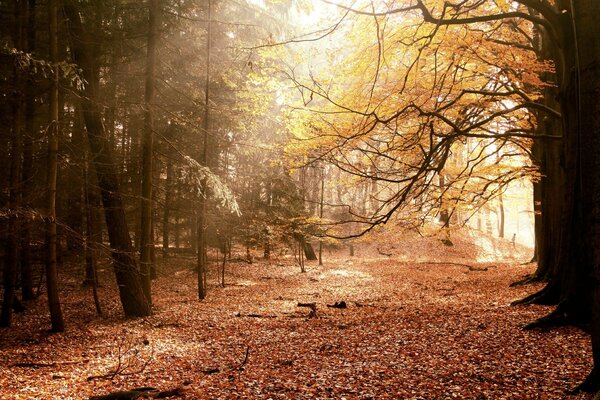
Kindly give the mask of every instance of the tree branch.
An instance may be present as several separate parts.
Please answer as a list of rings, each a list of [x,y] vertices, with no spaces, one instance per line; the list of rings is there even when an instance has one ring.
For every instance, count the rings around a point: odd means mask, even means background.
[[[499,21],[505,19],[512,19],[517,18],[526,20],[535,24],[543,26],[550,31],[554,31],[554,28],[550,21],[546,19],[537,17],[526,13],[516,11],[489,15],[484,15],[471,17],[447,19],[437,18],[433,16],[427,7],[423,4],[422,0],[417,0],[417,5],[421,12],[425,21],[437,25],[462,25],[485,22]]]

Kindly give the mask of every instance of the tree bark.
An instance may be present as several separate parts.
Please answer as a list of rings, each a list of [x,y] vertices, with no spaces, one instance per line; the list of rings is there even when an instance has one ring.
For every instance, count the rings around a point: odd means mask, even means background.
[[[52,330],[54,332],[62,332],[65,328],[59,297],[57,271],[57,234],[56,211],[57,178],[58,166],[57,162],[58,150],[59,116],[59,90],[58,47],[58,0],[49,0],[49,19],[50,59],[53,64],[52,80],[50,94],[50,107],[47,153],[47,165],[46,222],[46,281],[48,301]]]
[[[145,114],[143,144],[142,161],[141,223],[140,258],[141,273],[144,292],[150,304],[152,303],[151,288],[152,250],[154,243],[152,235],[152,227],[153,221],[152,214],[153,204],[152,200],[153,192],[152,187],[153,167],[154,125],[153,117],[154,109],[154,88],[157,33],[158,24],[157,20],[159,12],[158,0],[149,0],[149,18],[148,29],[146,62],[145,107]]]
[[[324,198],[325,175],[325,168],[326,167],[322,166],[321,171],[321,184],[319,208],[319,213],[320,223],[324,222],[323,221]],[[321,237],[319,240],[319,246],[318,255],[319,265],[322,266],[323,264],[322,254],[323,252],[323,242]]]
[[[206,297],[207,286],[206,279],[207,260],[206,237],[206,208],[207,192],[208,188],[206,179],[202,179],[202,194],[199,207],[197,241],[197,262],[198,284],[198,296],[201,301]],[[201,164],[205,166],[208,165],[208,150],[210,123],[210,75],[211,53],[211,45],[212,15],[211,0],[208,0],[207,36],[206,51],[206,72],[205,95],[205,109],[203,146],[201,160]]]
[[[301,244],[302,250],[307,260],[315,261],[319,259],[318,258],[311,243],[310,242],[305,239],[307,238],[302,237],[301,242],[300,240]]]
[[[162,235],[162,246],[163,258],[169,258],[170,234],[170,224],[171,210],[173,183],[173,164],[171,159],[167,156],[166,165],[165,195],[164,204],[163,216]]]
[[[6,244],[6,257],[3,274],[4,290],[2,308],[0,314],[0,326],[9,327],[12,323],[12,312],[16,297],[15,285],[18,268],[20,234],[21,180],[22,153],[25,103],[24,94],[24,78],[23,73],[15,62],[14,73],[14,94],[12,99],[13,119],[10,158],[11,156],[10,166],[9,209],[8,228]],[[25,0],[21,0],[16,3],[15,10],[15,17],[14,42],[17,49],[24,49],[25,34],[24,30],[26,17]]]
[[[115,165],[109,141],[104,128],[97,100],[97,93],[99,82],[99,76],[97,67],[89,46],[92,41],[88,31],[84,29],[79,11],[73,4],[67,3],[64,8],[66,14],[69,19],[73,33],[73,59],[81,67],[86,83],[82,98],[82,106],[92,158],[101,192],[112,255],[114,269],[121,301],[125,315],[132,317],[147,316],[151,312],[149,304],[144,293],[128,229]]]
[[[86,227],[85,248],[86,270],[83,286],[92,286],[94,304],[98,315],[102,315],[102,310],[97,289],[99,284],[97,270],[97,248],[102,239],[100,225],[99,210],[97,206],[99,202],[90,182],[91,178],[89,172],[91,167],[86,150],[84,162],[84,191],[86,215]]]
[[[594,368],[590,376],[592,377],[591,390],[600,390],[600,180],[600,105],[600,34],[596,17],[600,14],[600,2],[593,0],[578,0],[574,5],[573,13],[576,59],[574,72],[577,76],[570,81],[569,93],[573,93],[577,102],[573,104],[564,118],[570,129],[569,133],[576,136],[580,158],[577,163],[576,193],[580,195],[575,214],[575,225],[582,228],[580,238],[574,238],[573,247],[579,251],[580,259],[571,260],[578,263],[577,269],[580,273],[576,283],[578,288],[590,288],[589,292],[592,296],[592,345]],[[593,280],[588,279],[591,271]],[[591,280],[593,285],[589,286]]]
[[[31,300],[35,298],[33,287],[33,278],[31,254],[31,232],[33,220],[29,213],[32,209],[33,183],[34,174],[33,167],[33,143],[37,128],[35,124],[35,90],[34,83],[30,77],[25,83],[26,86],[25,91],[26,96],[25,105],[25,131],[23,147],[22,188],[23,207],[27,211],[23,219],[21,229],[21,252],[20,256],[21,266],[21,291],[23,300]],[[27,37],[27,41],[26,46],[29,52],[35,51],[36,22],[35,13],[36,0],[28,0]]]

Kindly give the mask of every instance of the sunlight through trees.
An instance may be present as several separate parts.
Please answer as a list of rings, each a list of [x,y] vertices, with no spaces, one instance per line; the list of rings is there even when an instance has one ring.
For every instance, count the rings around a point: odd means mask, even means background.
[[[446,263],[467,266],[469,272],[489,270],[450,260],[467,238],[475,247],[531,248],[533,268],[526,276],[512,276],[515,285],[542,283],[512,305],[540,304],[553,306],[546,316],[531,316],[527,329],[575,326],[591,332],[594,368],[576,391],[600,391],[600,174],[600,36],[595,18],[600,12],[600,2],[593,0],[469,0],[454,2],[435,0],[349,1],[337,0],[154,0],[143,1],[17,0],[0,3],[1,110],[0,117],[0,214],[2,285],[0,325],[9,332],[22,324],[27,315],[41,316],[34,305],[44,296],[53,333],[67,331],[74,320],[61,302],[74,291],[91,287],[96,318],[113,309],[115,297],[125,317],[146,318],[165,311],[155,304],[154,281],[170,276],[172,263],[193,258],[193,277],[185,286],[196,290],[197,311],[211,302],[211,291],[226,290],[240,264],[288,265],[308,277],[313,268],[327,268],[329,255],[345,253],[350,263],[362,249],[376,250],[376,257],[391,261],[416,238],[445,246],[431,255]],[[110,263],[111,283],[103,272]],[[476,263],[488,256],[470,255]],[[251,357],[248,349],[239,371]]]

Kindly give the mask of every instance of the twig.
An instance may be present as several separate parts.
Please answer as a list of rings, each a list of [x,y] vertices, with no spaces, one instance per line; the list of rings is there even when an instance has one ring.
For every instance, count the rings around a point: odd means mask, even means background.
[[[250,346],[247,346],[246,349],[245,356],[243,360],[237,367],[231,368],[231,371],[242,371],[244,367],[248,361],[250,352]]]
[[[221,372],[220,368],[208,368],[200,371],[207,375],[213,374]]]
[[[132,347],[122,348],[129,343],[125,343],[125,338],[118,346],[117,351],[117,364],[114,368],[114,370],[108,373],[100,375],[93,375],[88,377],[86,381],[91,381],[97,379],[107,379],[111,380],[118,376],[130,376],[142,373],[147,367],[153,359],[154,353],[154,347],[151,347],[151,352],[141,365],[135,361],[139,361],[141,351],[134,347],[132,352]],[[128,372],[128,370],[136,365],[140,366],[134,371]],[[149,342],[144,341],[144,345]]]
[[[386,253],[382,251],[379,247],[376,247],[377,250],[380,255],[384,255],[385,256],[390,257],[394,254],[390,253]]]
[[[277,315],[262,314],[250,313],[248,314],[236,313],[235,316],[238,317],[258,318],[277,318]]]

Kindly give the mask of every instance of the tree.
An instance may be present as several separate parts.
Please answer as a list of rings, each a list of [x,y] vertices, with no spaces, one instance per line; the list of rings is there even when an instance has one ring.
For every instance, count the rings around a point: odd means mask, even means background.
[[[99,81],[99,71],[94,60],[94,56],[90,47],[93,42],[88,31],[83,26],[81,12],[76,5],[71,2],[64,5],[64,10],[69,20],[74,37],[72,58],[80,67],[86,82],[83,92],[82,101],[82,107],[91,154],[101,192],[109,238],[112,252],[113,266],[125,315],[130,316],[146,316],[150,314],[150,307],[147,299],[143,291],[140,275],[134,254],[120,192],[118,176],[116,172],[110,145],[101,117],[96,100]]]
[[[48,300],[53,332],[64,332],[64,324],[59,297],[57,275],[57,233],[56,210],[57,167],[59,121],[59,101],[58,34],[58,0],[50,0],[49,5],[49,18],[50,60],[53,65],[52,83],[50,97],[50,113],[48,135],[47,200],[46,231],[46,277]]]
[[[503,37],[512,33],[511,28],[503,25],[481,26],[476,30],[461,26],[442,27],[416,24],[423,17],[410,6],[399,19],[397,11],[385,12],[364,11],[367,17],[357,20],[351,32],[338,27],[339,33],[358,43],[354,52],[343,52],[335,72],[312,70],[305,79],[295,68],[284,71],[297,86],[302,103],[289,114],[298,121],[292,131],[298,139],[300,154],[308,154],[311,159],[323,159],[354,179],[353,184],[363,200],[350,209],[346,226],[361,226],[358,235],[388,221],[394,216],[415,228],[438,215],[445,215],[465,204],[476,211],[489,199],[497,196],[511,181],[532,175],[533,169],[526,162],[534,124],[527,110],[535,91],[523,98],[520,88],[525,82],[538,91],[542,84],[535,73],[548,68],[520,48],[493,63],[488,61],[505,49],[485,33],[486,28]],[[469,140],[474,143],[464,165],[453,166],[453,159]],[[515,74],[510,57],[528,65],[531,75]],[[397,46],[385,46],[384,32],[399,39]],[[378,182],[374,196],[365,190],[371,181]],[[332,235],[345,236],[349,233],[330,231]],[[496,153],[500,153],[501,163],[495,163]],[[373,33],[372,40],[365,39],[365,34]],[[309,112],[301,112],[302,104]]]
[[[140,248],[140,260],[142,281],[145,295],[151,304],[151,261],[152,249],[154,248],[152,212],[153,208],[153,195],[152,184],[153,172],[154,112],[154,83],[157,33],[159,24],[157,20],[160,12],[158,0],[149,0],[149,9],[148,36],[146,63],[146,82],[144,104],[144,129],[142,163],[141,239]]]
[[[12,73],[14,78],[14,89],[11,97],[12,119],[10,153],[9,198],[8,204],[10,211],[8,217],[8,227],[6,243],[6,259],[4,264],[3,277],[4,288],[2,308],[0,316],[0,326],[9,327],[12,322],[12,311],[17,299],[15,290],[18,267],[19,243],[21,219],[19,214],[21,203],[21,177],[22,155],[22,145],[24,125],[24,88],[25,72],[20,68],[18,63],[13,60],[14,64]],[[13,41],[16,49],[23,49],[26,37],[25,28],[27,9],[27,2],[22,0],[14,4],[15,25],[13,32]]]
[[[197,270],[198,276],[198,296],[201,301],[206,297],[207,285],[206,279],[207,261],[207,250],[206,246],[207,242],[207,228],[206,210],[207,184],[205,177],[201,182],[202,197],[200,198],[200,202],[198,218]],[[212,25],[212,7],[211,0],[208,0],[207,21],[206,50],[206,70],[204,106],[203,140],[202,151],[200,158],[200,163],[207,168],[208,164],[208,154],[209,138],[211,127],[210,116],[210,103],[211,99],[210,94],[210,88],[211,72],[210,74],[212,39],[211,31]]]
[[[540,323],[583,323],[592,317],[592,339],[595,367],[581,389],[597,390],[600,386],[600,291],[595,283],[600,276],[598,243],[600,243],[598,156],[600,150],[598,106],[600,35],[591,18],[600,12],[600,3],[593,1],[547,0],[484,1],[455,4],[418,0],[384,5],[377,10],[373,4],[351,8],[341,6],[345,11],[371,19],[375,40],[375,65],[364,64],[365,57],[344,63],[360,73],[367,84],[350,87],[352,95],[364,93],[362,104],[340,92],[332,79],[311,73],[309,79],[302,80],[293,70],[286,72],[295,83],[305,106],[310,106],[313,116],[296,135],[311,141],[310,150],[321,149],[317,156],[358,177],[386,182],[388,189],[383,208],[370,217],[357,214],[354,221],[364,224],[366,232],[401,211],[416,206],[421,215],[430,213],[436,201],[428,190],[451,156],[454,141],[477,137],[483,146],[477,156],[469,159],[463,173],[444,183],[455,204],[485,200],[500,194],[508,182],[519,177],[516,171],[499,172],[484,161],[495,154],[528,156],[532,139],[534,160],[547,175],[536,189],[536,200],[541,202],[541,215],[538,233],[538,255],[550,281],[541,295],[548,301],[558,301],[557,309]],[[551,63],[535,59],[535,30],[542,30],[543,49]],[[538,101],[540,95],[551,96],[553,92],[540,78],[551,74],[555,67],[557,102],[548,97]],[[400,52],[384,40],[384,33],[395,32],[395,43],[400,43],[407,50]],[[400,81],[392,78],[390,65],[403,70]],[[390,49],[410,59],[397,60]],[[563,120],[560,128],[552,121],[556,118]],[[552,193],[563,182],[565,187]],[[415,29],[406,28],[412,23]]]
[[[33,289],[33,279],[31,246],[33,223],[30,213],[32,207],[34,194],[33,185],[34,178],[33,161],[34,139],[37,135],[37,131],[35,110],[36,88],[34,78],[30,75],[26,82],[25,95],[26,93],[25,116],[25,123],[26,127],[23,148],[22,185],[22,192],[23,206],[26,211],[23,220],[22,226],[21,249],[21,278],[22,300],[33,300],[35,296]],[[36,48],[36,0],[29,0],[28,5],[27,40],[27,52],[31,53]]]

